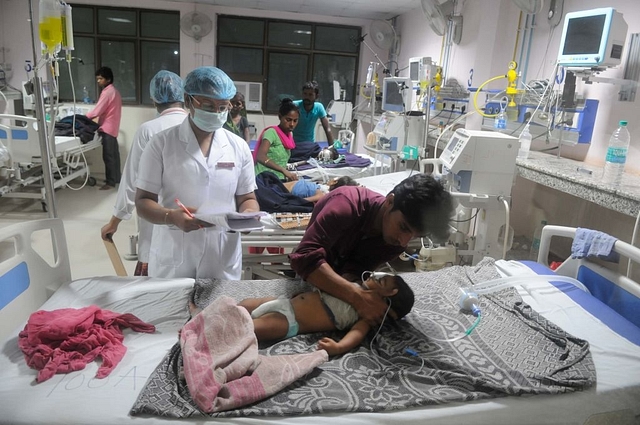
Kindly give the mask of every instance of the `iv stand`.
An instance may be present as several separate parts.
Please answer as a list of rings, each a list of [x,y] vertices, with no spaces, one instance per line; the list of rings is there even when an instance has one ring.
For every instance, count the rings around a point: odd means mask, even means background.
[[[57,213],[54,194],[53,178],[52,174],[50,148],[48,141],[49,134],[45,117],[44,99],[42,85],[42,80],[38,77],[36,49],[34,34],[34,24],[32,0],[29,0],[29,6],[30,22],[32,38],[32,45],[34,64],[36,64],[33,69],[34,73],[33,84],[35,93],[36,113],[36,117],[38,121],[38,132],[40,144],[45,192],[45,200],[47,207],[49,218],[57,218]]]

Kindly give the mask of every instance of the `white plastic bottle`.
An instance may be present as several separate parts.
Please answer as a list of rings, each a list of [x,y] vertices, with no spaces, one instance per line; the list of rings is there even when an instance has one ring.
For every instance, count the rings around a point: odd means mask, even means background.
[[[603,183],[615,186],[619,186],[620,184],[626,161],[630,140],[630,134],[627,128],[627,121],[619,121],[619,127],[612,135],[609,142],[603,176]]]
[[[88,90],[86,86],[84,86],[83,89],[83,103],[87,104],[90,103],[89,91]]]
[[[518,158],[522,158],[524,159],[528,158],[529,153],[532,140],[531,135],[529,131],[529,124],[527,124],[524,129],[519,136],[519,140],[520,144],[518,154]]]

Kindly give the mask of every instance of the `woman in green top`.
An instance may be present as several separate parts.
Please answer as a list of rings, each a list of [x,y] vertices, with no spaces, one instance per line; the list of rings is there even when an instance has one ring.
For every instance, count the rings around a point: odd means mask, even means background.
[[[290,152],[295,146],[292,135],[292,131],[296,127],[299,117],[299,109],[290,98],[286,98],[281,101],[278,115],[280,122],[278,126],[266,127],[258,139],[254,151],[255,174],[257,175],[265,171],[272,172],[282,180],[289,181],[293,181],[298,179],[297,174],[287,170],[287,164],[290,157]]]

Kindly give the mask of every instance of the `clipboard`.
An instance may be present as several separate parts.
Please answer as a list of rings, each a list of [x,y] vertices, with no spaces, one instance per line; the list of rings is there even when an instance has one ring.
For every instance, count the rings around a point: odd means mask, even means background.
[[[112,239],[109,241],[103,240],[110,259],[115,270],[117,276],[127,276],[127,272],[124,266],[115,244]]]

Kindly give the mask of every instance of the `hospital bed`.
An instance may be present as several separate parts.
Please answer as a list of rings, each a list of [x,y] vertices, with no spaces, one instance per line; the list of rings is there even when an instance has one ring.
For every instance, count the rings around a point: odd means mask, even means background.
[[[37,119],[32,117],[13,115],[0,115],[0,141],[9,151],[9,160],[0,165],[0,196],[33,199],[40,199],[44,210],[47,210],[45,194],[42,160],[37,124]],[[95,138],[84,145],[78,137],[68,136],[55,136],[50,142],[51,167],[53,176],[53,188],[57,189],[65,186],[74,179],[85,176],[89,185],[93,186],[96,182],[94,178],[88,176],[89,170],[84,154],[89,151],[101,146],[101,140],[97,132]],[[34,193],[33,188],[39,189]]]
[[[71,281],[63,225],[57,218],[23,223],[0,229],[1,258],[0,269],[0,424],[103,424],[126,423],[157,424],[174,423],[277,424],[324,424],[331,420],[347,424],[463,424],[589,424],[598,423],[635,424],[640,416],[640,329],[613,309],[573,285],[555,284],[552,277],[479,298],[484,319],[470,335],[452,343],[437,341],[453,329],[467,327],[472,321],[457,307],[457,279],[482,281],[502,276],[552,274],[543,264],[486,261],[480,266],[453,267],[430,273],[409,273],[403,275],[416,294],[415,308],[395,330],[384,328],[375,341],[368,340],[359,349],[320,366],[318,370],[270,399],[218,418],[201,417],[181,399],[154,397],[171,391],[158,385],[158,374],[171,359],[180,328],[188,318],[186,306],[194,286],[209,288],[211,298],[223,293],[236,298],[278,291],[280,284],[289,291],[300,290],[300,283],[293,280],[247,282],[219,282],[210,286],[188,279],[167,279],[100,277]],[[126,356],[106,379],[93,379],[99,364],[91,363],[84,370],[58,375],[43,383],[34,383],[36,371],[28,368],[17,344],[17,336],[30,314],[38,309],[80,308],[91,305],[121,313],[129,312],[156,326],[156,333],[144,334],[125,331]],[[529,304],[546,332],[570,334],[558,340],[567,344],[569,358],[576,347],[588,348],[590,359],[581,371],[598,379],[574,392],[569,384],[548,393],[529,395],[531,377],[525,378],[525,369],[539,367],[551,354],[536,347],[536,339],[522,338],[522,333],[534,328],[514,321],[512,329],[510,306],[524,306],[521,312],[526,312]],[[506,381],[520,383],[512,396],[465,392],[466,385]],[[313,350],[315,334],[293,338],[265,349],[267,354],[287,349]],[[458,366],[468,371],[469,376],[439,369],[431,359],[440,352],[455,357]],[[153,410],[155,402],[167,403],[178,411],[178,416],[169,418],[143,412]],[[435,386],[435,399],[421,399],[421,386],[433,378],[450,384]],[[327,386],[345,371],[341,397],[326,398]],[[347,412],[331,408],[353,399],[364,390],[365,404]],[[34,231],[51,233],[48,251],[32,245]],[[640,262],[640,250],[618,241],[614,249]],[[509,363],[522,355],[523,366],[501,376],[500,362]],[[572,383],[573,377],[563,375],[574,366],[566,365],[555,377]],[[482,352],[502,353],[493,361],[485,361]],[[255,416],[267,404],[275,416]],[[287,417],[287,408],[303,408],[302,413]],[[133,418],[129,413],[134,405],[144,413]],[[449,397],[464,393],[464,400],[449,402]],[[385,353],[397,351],[393,361],[384,360]],[[426,334],[421,323],[433,323]],[[541,252],[548,244],[544,231]],[[194,416],[180,418],[180,411]],[[400,386],[398,376],[407,378]],[[576,387],[585,380],[575,379]],[[519,296],[526,305],[515,302]]]
[[[391,168],[390,162],[377,159],[364,153],[357,153],[356,155],[370,161],[369,165],[362,167],[354,167],[350,166],[342,167],[326,167],[321,164],[320,168],[308,166],[303,166],[302,169],[296,169],[297,174],[301,177],[320,183],[325,183],[331,179],[346,176],[356,179],[359,178],[387,173]],[[317,144],[324,149],[329,145],[326,141],[318,141]],[[256,144],[256,140],[253,140],[249,143],[252,153]]]

